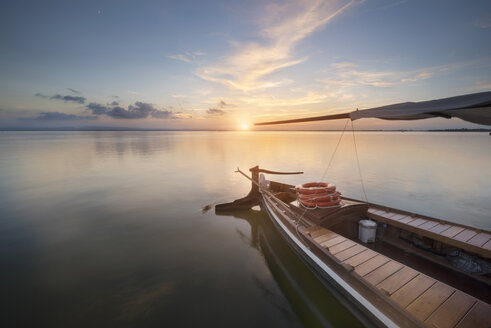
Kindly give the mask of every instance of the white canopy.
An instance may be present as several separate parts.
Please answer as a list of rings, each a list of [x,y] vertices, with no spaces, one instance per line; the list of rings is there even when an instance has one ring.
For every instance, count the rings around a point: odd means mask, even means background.
[[[428,101],[399,103],[385,106],[355,111],[346,113],[297,119],[269,122],[256,123],[255,125],[263,125],[291,123],[349,118],[353,120],[364,118],[377,118],[391,120],[412,120],[439,117],[449,118],[456,117],[469,122],[485,125],[491,125],[491,91],[465,95]]]
[[[491,125],[491,92],[483,92],[481,93],[471,94],[428,101],[416,102],[409,102],[396,104],[356,111],[349,113],[350,118],[354,120],[362,118],[377,118],[393,120],[409,120],[422,119],[434,117],[447,117],[445,118],[457,117],[466,121],[479,124]]]

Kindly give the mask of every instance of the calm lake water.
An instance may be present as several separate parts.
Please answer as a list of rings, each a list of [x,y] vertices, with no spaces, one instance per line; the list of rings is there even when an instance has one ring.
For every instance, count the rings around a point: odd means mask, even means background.
[[[282,180],[294,184],[321,179],[341,134],[337,132],[5,132],[0,134],[0,275],[2,326],[94,327],[231,326],[264,326],[279,327],[314,326],[356,327],[361,325],[345,306],[322,286],[282,240],[261,211],[250,211],[224,215],[200,211],[205,204],[233,201],[249,192],[250,182],[233,172],[237,166],[244,170],[256,165],[272,170],[287,171],[305,170],[304,176],[285,176]],[[360,132],[355,135],[362,174],[369,201],[491,230],[491,137],[486,133],[438,133]],[[363,199],[352,134],[346,132],[324,180],[335,183],[345,196]]]

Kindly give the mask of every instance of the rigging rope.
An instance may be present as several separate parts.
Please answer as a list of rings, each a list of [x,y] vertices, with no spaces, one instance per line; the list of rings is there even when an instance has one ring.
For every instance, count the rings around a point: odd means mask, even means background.
[[[321,178],[319,181],[323,181],[330,167],[341,141],[344,134],[346,130],[348,123],[350,120],[349,118],[347,119],[342,132],[338,140],[338,141],[329,161],[328,165]],[[305,214],[309,208],[302,206],[300,207],[304,207],[304,210],[300,216],[300,219],[303,219]],[[301,205],[300,203],[299,201],[299,205]]]
[[[353,138],[354,146],[356,157],[359,175],[362,188],[365,198],[365,200],[368,204],[368,200],[367,196],[363,179],[359,159],[357,148],[356,140],[355,135],[353,122],[351,122]]]
[[[327,167],[319,181],[323,181],[329,169],[339,146],[343,136],[346,130],[346,128],[350,120],[349,117],[346,121],[345,125],[341,134],[339,138],[334,151],[332,154]]]

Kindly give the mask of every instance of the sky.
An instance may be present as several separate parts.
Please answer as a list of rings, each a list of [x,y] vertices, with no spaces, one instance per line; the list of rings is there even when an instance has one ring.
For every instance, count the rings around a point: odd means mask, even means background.
[[[298,0],[294,1],[167,1],[142,0],[30,1],[18,0],[0,2],[0,129],[37,128],[79,128],[84,127],[146,129],[251,129],[254,122],[333,114],[401,102],[429,100],[491,90],[491,1],[466,1],[361,0],[343,1]],[[391,122],[374,119],[356,121],[356,127],[362,129],[387,129],[480,128],[485,127],[453,119],[436,119],[406,122]],[[346,122],[333,121],[280,126],[285,129],[340,129]]]

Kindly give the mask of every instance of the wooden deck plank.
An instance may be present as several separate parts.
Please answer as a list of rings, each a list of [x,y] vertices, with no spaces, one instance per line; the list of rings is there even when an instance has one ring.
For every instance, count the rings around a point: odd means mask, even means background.
[[[319,244],[324,242],[335,237],[339,236],[339,235],[331,231],[329,231],[329,232],[322,235],[318,236],[314,238],[313,239]]]
[[[410,222],[415,220],[415,218],[410,216],[407,216],[403,218],[398,221],[399,222],[406,224],[408,224]]]
[[[368,213],[370,213],[381,216],[380,214],[384,213],[384,211],[376,209],[376,208],[371,207],[368,209]]]
[[[340,252],[334,255],[341,261],[345,261],[347,259],[360,253],[367,249],[367,248],[362,245],[358,244],[356,244],[356,245],[350,248]]]
[[[456,328],[487,328],[491,327],[491,320],[490,316],[491,310],[491,305],[485,303],[480,301],[478,301],[464,317],[457,325]]]
[[[422,321],[424,321],[441,305],[455,292],[455,288],[449,286],[440,282],[437,282],[433,285],[421,295],[412,302],[406,309],[410,313],[415,317]]]
[[[378,254],[378,255],[362,263],[357,266],[355,266],[355,272],[362,276],[362,277],[368,274],[391,260],[388,258],[380,254]]]
[[[453,237],[464,230],[465,228],[458,226],[453,226],[448,229],[440,233],[440,235],[451,238]]]
[[[400,219],[404,218],[408,216],[404,214],[397,214],[399,213],[395,214],[395,215],[390,217],[390,220],[397,221],[402,220]]]
[[[386,218],[387,219],[388,219],[394,215],[396,213],[384,211],[380,210],[382,211],[380,211],[376,214]]]
[[[317,226],[304,229],[320,245],[328,248],[329,252],[341,261],[354,267],[354,271],[368,283],[374,286],[413,316],[429,326],[442,328],[449,327],[491,327],[491,305],[482,302],[470,296],[391,259],[327,229]],[[403,216],[397,213],[383,212],[384,215],[396,219],[401,217],[404,222],[392,220],[396,226],[403,224],[410,226],[414,229],[421,229],[422,233],[439,234],[444,238],[449,238],[456,243],[466,243],[471,247],[482,247],[483,251],[486,249],[491,250],[491,234],[468,228],[468,229],[450,224],[442,224],[438,222],[416,217]],[[385,219],[390,223],[391,219]]]
[[[332,234],[333,232],[324,228],[320,228],[322,229],[315,230],[311,232],[310,233],[311,237],[315,239],[316,238],[323,235],[328,234]]]
[[[438,221],[429,221],[417,227],[424,230],[428,230],[427,231],[431,229],[440,223],[436,222]]]
[[[453,226],[447,224],[439,224],[437,225],[428,231],[438,234],[448,229]]]
[[[469,240],[477,234],[477,231],[470,229],[463,229],[465,230],[461,232],[454,236],[453,239],[464,242],[466,242]]]
[[[335,237],[328,240],[324,242],[320,243],[321,246],[330,248],[331,247],[342,242],[346,241],[348,239],[342,236],[339,235]]]
[[[487,250],[491,250],[491,240],[489,240],[489,241],[485,243],[482,247],[483,248]]]
[[[334,255],[335,254],[347,249],[355,245],[356,243],[350,240],[346,240],[346,241],[340,243],[333,246],[329,248],[329,252]]]
[[[483,232],[481,232],[476,235],[469,240],[468,239],[467,243],[480,247],[484,245],[485,243],[491,239],[491,235],[487,233]]]
[[[418,227],[423,224],[427,222],[428,222],[428,220],[420,218],[418,218],[413,221],[412,221],[409,223],[408,224],[415,227]]]
[[[369,249],[365,249],[364,251],[342,262],[351,265],[354,267],[376,256],[378,253],[375,252]]]
[[[390,260],[390,261],[386,263],[378,268],[374,270],[365,276],[364,277],[366,281],[375,286],[382,281],[396,272],[402,268],[403,268],[403,265],[395,261]]]
[[[406,284],[391,295],[391,298],[403,308],[407,307],[412,301],[418,297],[434,284],[437,281],[423,274],[419,274]]]
[[[376,287],[381,290],[388,295],[392,295],[396,291],[406,284],[419,274],[417,271],[409,267],[405,266],[400,270],[395,273],[379,283]]]
[[[477,301],[477,300],[469,295],[457,290],[454,294],[443,303],[425,322],[428,325],[432,327],[447,328],[453,327],[458,323]]]

